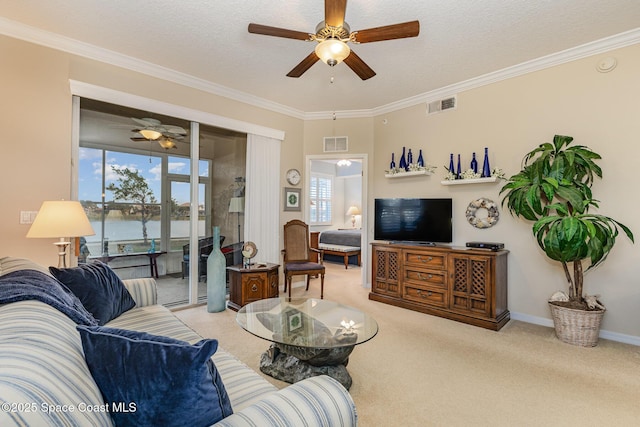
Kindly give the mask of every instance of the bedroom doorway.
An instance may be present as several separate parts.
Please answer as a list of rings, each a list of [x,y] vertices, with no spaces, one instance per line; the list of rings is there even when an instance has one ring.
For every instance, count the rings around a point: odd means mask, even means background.
[[[321,232],[331,230],[361,230],[361,236],[360,245],[361,251],[360,262],[362,286],[370,287],[367,281],[367,273],[369,267],[368,234],[367,210],[368,206],[367,193],[367,154],[351,154],[344,153],[325,155],[306,155],[305,192],[304,218],[311,230]]]

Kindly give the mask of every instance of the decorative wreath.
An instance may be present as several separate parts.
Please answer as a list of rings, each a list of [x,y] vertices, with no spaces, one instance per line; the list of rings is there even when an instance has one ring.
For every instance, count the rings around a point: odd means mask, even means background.
[[[466,212],[466,218],[471,225],[477,228],[488,228],[493,226],[499,219],[498,205],[491,200],[484,198],[480,198],[471,202],[468,206]],[[476,216],[478,209],[486,209],[488,213],[487,218],[477,218]]]

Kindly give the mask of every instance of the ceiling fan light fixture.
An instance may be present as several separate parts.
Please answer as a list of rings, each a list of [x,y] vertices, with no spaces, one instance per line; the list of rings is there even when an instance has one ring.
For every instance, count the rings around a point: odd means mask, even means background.
[[[338,39],[329,39],[326,39],[318,44],[315,48],[315,52],[318,57],[329,66],[334,66],[338,64],[350,55],[350,48],[346,43]]]
[[[168,138],[160,140],[158,142],[161,147],[167,150],[172,148],[176,148],[176,145],[174,141]]]
[[[155,140],[159,139],[162,135],[162,133],[152,129],[143,129],[138,132],[143,136],[143,137],[149,140]]]

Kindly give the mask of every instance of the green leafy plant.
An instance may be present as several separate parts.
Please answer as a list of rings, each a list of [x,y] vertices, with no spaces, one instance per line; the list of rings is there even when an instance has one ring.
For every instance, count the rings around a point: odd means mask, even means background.
[[[621,229],[633,243],[634,238],[630,228],[606,215],[590,213],[589,208],[599,208],[598,201],[593,198],[591,188],[595,178],[602,178],[602,171],[595,161],[601,159],[600,155],[581,145],[570,146],[573,140],[570,136],[555,135],[552,143],[544,143],[524,156],[521,172],[512,176],[502,188],[500,194],[505,193],[502,204],[507,206],[511,214],[534,222],[533,232],[540,247],[550,259],[561,262],[569,287],[569,305],[574,308],[587,309],[583,291],[584,272],[604,262],[614,245]]]

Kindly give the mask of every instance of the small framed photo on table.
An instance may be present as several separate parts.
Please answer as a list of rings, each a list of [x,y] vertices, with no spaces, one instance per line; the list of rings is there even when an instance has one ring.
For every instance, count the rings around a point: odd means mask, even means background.
[[[287,332],[290,334],[294,332],[303,327],[302,313],[297,310],[293,310],[287,313]]]
[[[284,211],[301,211],[301,189],[297,188],[285,187],[284,192]]]

